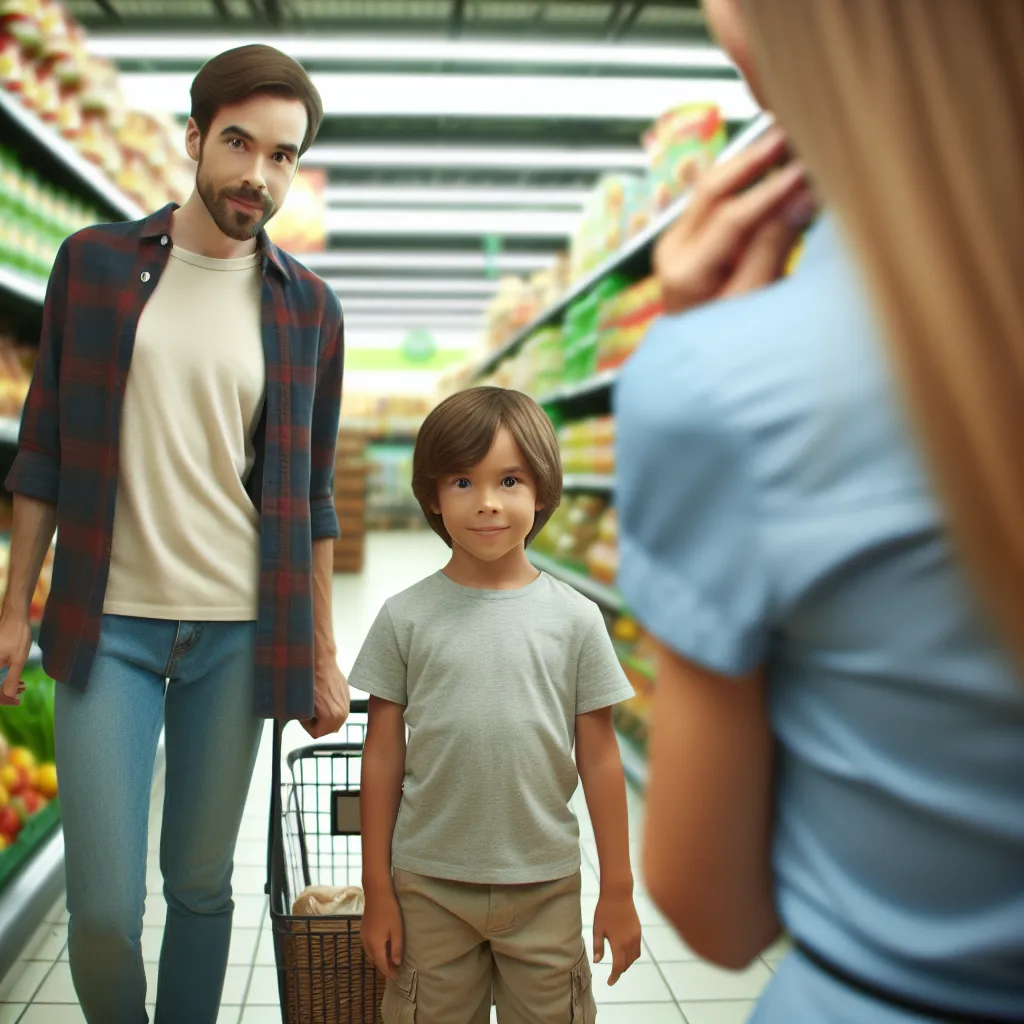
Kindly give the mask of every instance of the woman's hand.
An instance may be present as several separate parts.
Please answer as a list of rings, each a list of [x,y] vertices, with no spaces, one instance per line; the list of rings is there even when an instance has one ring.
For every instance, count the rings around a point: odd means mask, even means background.
[[[654,270],[662,283],[667,313],[680,313],[710,301],[758,289],[780,278],[794,245],[815,214],[815,200],[802,164],[787,159],[787,139],[780,129],[773,127],[759,140],[730,159],[709,169],[695,185],[692,199],[680,219],[663,234],[654,250]]]

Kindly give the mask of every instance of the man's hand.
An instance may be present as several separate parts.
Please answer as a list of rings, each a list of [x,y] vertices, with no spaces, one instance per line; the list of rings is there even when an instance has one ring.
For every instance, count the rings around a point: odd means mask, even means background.
[[[757,142],[726,161],[709,169],[695,185],[692,198],[680,219],[665,232],[654,249],[653,264],[662,285],[667,313],[681,313],[710,301],[759,289],[779,279],[797,239],[813,218],[817,207],[803,165],[787,159],[787,141],[780,129],[773,127]]]
[[[622,974],[638,959],[641,953],[641,925],[631,896],[621,896],[601,895],[596,909],[594,921],[594,962],[602,962],[606,938],[611,946],[613,959],[609,985],[614,985]]]
[[[32,640],[30,627],[27,619],[22,616],[7,614],[0,616],[0,671],[7,670],[0,695],[0,704],[9,705],[18,705],[25,687],[22,681],[22,674],[29,655]]]
[[[403,959],[404,929],[399,904],[393,890],[388,889],[376,894],[367,893],[361,927],[361,934],[364,950],[375,965],[388,979],[395,980]]]
[[[337,732],[344,724],[348,717],[350,706],[350,694],[348,682],[334,658],[326,658],[317,666],[315,676],[315,702],[313,719],[302,723],[303,727],[314,740]]]

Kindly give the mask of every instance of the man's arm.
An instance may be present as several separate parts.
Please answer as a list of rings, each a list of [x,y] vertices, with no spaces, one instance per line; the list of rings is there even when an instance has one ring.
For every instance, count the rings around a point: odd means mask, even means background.
[[[312,738],[317,739],[337,732],[348,718],[350,707],[350,689],[337,661],[337,650],[334,637],[332,600],[333,582],[333,538],[313,540],[312,594],[313,607],[314,677],[314,719],[302,724]]]
[[[613,967],[609,983],[613,985],[618,978],[640,955],[641,929],[633,902],[633,876],[631,871],[625,782],[620,753],[612,722],[612,709],[608,707],[576,716],[576,761],[596,839],[600,868],[600,896],[594,924],[595,961],[602,959],[605,937],[612,945]]]
[[[310,442],[311,452],[310,505],[312,535],[313,541],[339,537],[337,516],[334,504],[334,474],[340,418],[343,372],[344,346],[341,308],[336,296],[330,291],[329,298],[330,317],[325,319],[318,362],[312,413]]]
[[[362,873],[366,907],[362,928],[363,941],[372,960],[387,977],[394,977],[403,958],[403,934],[401,917],[393,885],[391,851],[405,772],[406,744],[404,709],[401,705],[371,696],[368,728],[363,750],[360,799],[363,865]]]
[[[8,584],[0,615],[0,667],[9,670],[3,681],[1,703],[17,703],[22,689],[21,678],[31,647],[31,632],[29,618],[31,603],[46,553],[52,541],[57,521],[56,506],[21,495],[15,495]]]

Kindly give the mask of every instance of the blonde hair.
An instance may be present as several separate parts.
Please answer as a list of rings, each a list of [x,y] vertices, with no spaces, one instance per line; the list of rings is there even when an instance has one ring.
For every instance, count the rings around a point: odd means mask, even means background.
[[[979,592],[1024,667],[1024,134],[1024,4],[1019,0],[744,0],[757,70],[767,98],[851,242],[882,316],[893,366],[957,544]]]
[[[509,430],[529,466],[537,487],[537,499],[544,507],[536,513],[533,527],[526,539],[527,546],[544,526],[560,502],[562,489],[562,469],[558,442],[551,422],[538,404],[522,393],[495,387],[477,387],[454,394],[438,405],[428,416],[418,432],[413,461],[413,491],[431,528],[451,547],[452,541],[440,515],[433,512],[432,507],[437,501],[438,482],[444,477],[469,470],[485,458],[492,446],[498,430],[504,426]]]

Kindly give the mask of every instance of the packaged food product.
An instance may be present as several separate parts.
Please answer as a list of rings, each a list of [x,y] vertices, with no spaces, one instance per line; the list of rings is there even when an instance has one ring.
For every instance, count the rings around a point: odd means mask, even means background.
[[[644,144],[650,158],[651,166],[650,175],[653,210],[660,211],[689,189],[702,171],[713,163],[726,144],[725,120],[716,104],[689,104],[669,110],[658,119],[644,135]]]

